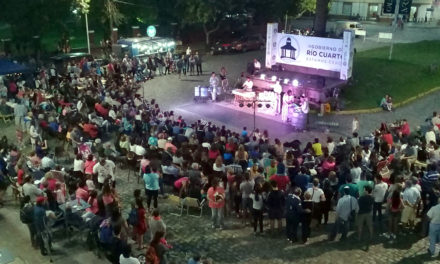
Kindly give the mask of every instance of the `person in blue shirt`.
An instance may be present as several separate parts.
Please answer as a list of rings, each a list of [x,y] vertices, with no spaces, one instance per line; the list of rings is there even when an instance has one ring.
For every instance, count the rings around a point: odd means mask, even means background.
[[[241,133],[242,138],[243,137],[247,137],[248,134],[247,127],[243,127],[243,129]]]
[[[300,172],[295,178],[294,181],[296,185],[296,186],[300,188],[302,192],[305,192],[307,189],[310,182],[310,176],[308,175],[308,171],[305,167],[301,167]]]
[[[160,189],[159,184],[160,173],[158,169],[156,164],[152,164],[151,167],[151,172],[149,173],[145,173],[143,177],[143,178],[145,185],[145,191],[147,199],[147,210],[151,210],[150,209],[151,200],[153,199],[153,205],[156,210],[158,202],[157,201],[159,189]]]

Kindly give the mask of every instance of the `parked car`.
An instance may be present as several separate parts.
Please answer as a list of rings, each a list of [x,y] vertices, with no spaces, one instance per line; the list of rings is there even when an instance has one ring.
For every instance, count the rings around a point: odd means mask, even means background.
[[[65,74],[67,70],[67,65],[71,63],[72,62],[77,62],[84,58],[85,58],[89,61],[94,61],[93,56],[87,53],[79,52],[75,53],[67,53],[59,54],[50,58],[52,62],[55,66],[59,74]]]
[[[333,28],[334,34],[338,37],[342,36],[344,31],[345,30],[350,29],[354,30],[356,38],[358,36],[364,36],[366,35],[366,31],[364,26],[360,23],[355,21],[336,21]]]
[[[231,40],[220,40],[216,41],[214,45],[211,46],[211,52],[210,50],[211,55],[223,54],[230,52],[245,52],[250,50],[254,50],[263,49],[265,46],[265,40],[261,35],[257,34],[255,35],[243,36],[230,39]]]

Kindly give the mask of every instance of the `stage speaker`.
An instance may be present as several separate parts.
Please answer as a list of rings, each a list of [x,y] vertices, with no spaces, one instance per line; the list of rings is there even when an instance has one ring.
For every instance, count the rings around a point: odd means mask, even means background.
[[[199,86],[195,86],[197,87],[194,87],[194,101],[196,102],[200,102],[205,103],[208,99],[209,94],[208,91],[208,87]]]

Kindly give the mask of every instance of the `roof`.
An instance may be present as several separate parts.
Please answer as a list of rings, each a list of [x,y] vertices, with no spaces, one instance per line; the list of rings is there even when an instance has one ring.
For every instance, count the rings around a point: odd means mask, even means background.
[[[19,73],[28,72],[29,70],[29,68],[25,66],[6,59],[0,59],[0,75],[4,75],[14,73]]]

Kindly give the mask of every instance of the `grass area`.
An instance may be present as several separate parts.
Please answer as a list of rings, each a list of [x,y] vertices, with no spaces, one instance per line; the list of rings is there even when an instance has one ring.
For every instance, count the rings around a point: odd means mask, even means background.
[[[354,58],[353,75],[353,82],[345,88],[342,94],[345,104],[345,110],[361,109],[378,107],[381,99],[385,94],[391,94],[394,103],[401,102],[420,93],[425,92],[440,85],[440,73],[439,69],[440,63],[440,41],[423,41],[423,42],[404,44],[395,44],[393,50],[393,56],[392,61],[388,60],[389,52],[389,47],[385,47],[357,53]],[[433,70],[430,68],[433,64],[437,65],[437,69]]]

